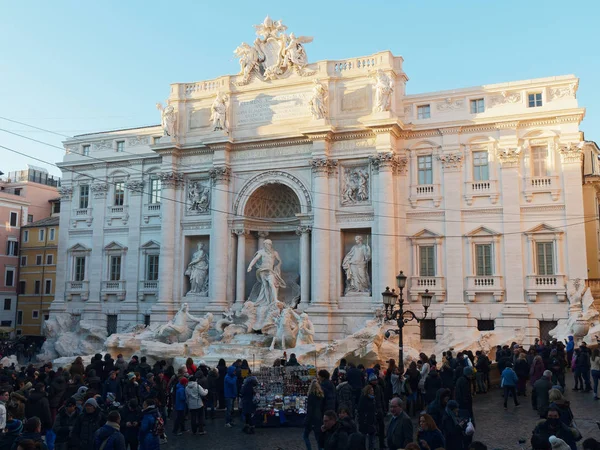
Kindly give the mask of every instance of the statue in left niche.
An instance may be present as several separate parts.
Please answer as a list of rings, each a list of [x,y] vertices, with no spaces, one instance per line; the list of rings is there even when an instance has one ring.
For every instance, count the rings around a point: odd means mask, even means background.
[[[211,114],[210,118],[211,124],[213,131],[223,130],[227,134],[229,132],[227,124],[227,107],[228,95],[218,92],[216,97],[211,106]]]
[[[209,277],[208,279],[209,263],[208,256],[204,248],[204,243],[198,243],[196,253],[195,251],[187,268],[184,274],[189,277],[191,287],[187,295],[191,294],[201,296],[208,296],[208,285]]]
[[[161,112],[161,124],[165,135],[172,137],[175,141],[177,138],[177,133],[176,135],[177,127],[177,114],[174,107],[171,105],[167,105],[165,108],[160,102],[156,104],[157,109]]]

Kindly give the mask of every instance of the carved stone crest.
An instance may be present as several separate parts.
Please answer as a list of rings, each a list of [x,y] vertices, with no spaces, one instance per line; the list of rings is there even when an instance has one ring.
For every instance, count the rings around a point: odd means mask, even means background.
[[[141,180],[131,180],[126,183],[125,186],[131,192],[137,194],[142,194],[143,192],[144,186],[144,182]]]
[[[570,143],[563,145],[559,146],[559,152],[561,159],[563,163],[580,163],[582,159],[583,155],[583,142],[579,143]]]
[[[463,155],[459,153],[455,153],[451,154],[446,154],[438,155],[437,158],[442,164],[445,171],[460,171],[462,165]]]
[[[560,87],[556,88],[551,88],[549,94],[549,101],[565,97],[571,97],[575,98],[578,85],[576,83],[572,83],[567,86]]]
[[[502,91],[500,95],[492,97],[490,101],[490,107],[492,107],[508,103],[516,103],[521,101],[521,94],[517,92]]]
[[[370,176],[368,166],[362,166],[358,167],[344,167],[341,174],[340,193],[341,204],[344,206],[349,206],[358,204],[368,202],[370,198],[370,185],[369,181]]]
[[[113,141],[111,140],[102,140],[94,143],[94,147],[98,150],[106,149],[111,150],[112,150],[113,146]]]
[[[58,187],[58,192],[61,198],[61,200],[70,200],[73,192],[73,187],[69,186]]]
[[[137,146],[146,145],[150,142],[148,136],[134,136],[136,137],[129,138],[128,141],[128,145],[131,146]]]
[[[211,193],[211,189],[207,182],[198,180],[190,180],[187,184],[187,211],[194,214],[203,214],[208,213],[210,209]]]
[[[239,59],[241,80],[236,83],[242,85],[248,84],[253,74],[265,81],[278,79],[288,75],[293,71],[302,76],[310,76],[316,72],[307,70],[308,60],[303,44],[312,42],[313,37],[297,36],[293,33],[286,34],[287,26],[283,25],[281,20],[273,21],[268,15],[261,24],[255,26],[257,37],[252,46],[244,42],[233,52]]]
[[[510,148],[499,148],[497,151],[497,157],[503,167],[514,167],[518,166],[522,149],[521,147],[512,147]]]
[[[444,102],[440,102],[436,104],[437,110],[442,112],[444,111],[448,111],[457,110],[463,108],[464,104],[464,102],[462,99],[454,100],[451,98],[446,98]]]
[[[94,198],[101,198],[105,197],[109,189],[109,185],[106,183],[96,183],[91,186],[91,190],[94,194]]]

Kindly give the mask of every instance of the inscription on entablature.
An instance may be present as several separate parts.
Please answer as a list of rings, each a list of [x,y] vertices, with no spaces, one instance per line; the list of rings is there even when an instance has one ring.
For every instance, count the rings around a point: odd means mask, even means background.
[[[294,118],[305,117],[310,114],[308,103],[310,97],[310,93],[293,93],[270,96],[262,94],[251,100],[245,101],[241,101],[236,105],[235,114],[237,126],[242,126],[252,124],[274,122]]]
[[[350,140],[334,142],[332,146],[332,152],[341,152],[358,149],[366,149],[375,147],[375,138],[368,138],[366,139]]]
[[[341,110],[345,112],[355,112],[369,109],[368,108],[368,95],[367,88],[366,86],[357,90],[343,93],[341,101]]]
[[[205,128],[209,127],[210,121],[210,108],[204,108],[190,111],[189,116],[189,129],[191,130]]]
[[[299,145],[299,146],[275,148],[238,150],[232,153],[230,157],[232,161],[267,158],[291,156],[310,153],[313,148],[309,145]]]

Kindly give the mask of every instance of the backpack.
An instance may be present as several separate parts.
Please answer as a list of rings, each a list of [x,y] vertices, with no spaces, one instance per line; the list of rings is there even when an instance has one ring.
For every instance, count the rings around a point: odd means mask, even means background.
[[[155,418],[155,422],[152,430],[152,434],[159,437],[163,436],[165,433],[165,424],[163,418],[159,415],[158,414]]]

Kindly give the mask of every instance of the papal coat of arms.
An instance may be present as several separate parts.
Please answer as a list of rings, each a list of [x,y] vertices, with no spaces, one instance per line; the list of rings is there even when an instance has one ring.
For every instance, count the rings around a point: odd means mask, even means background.
[[[303,77],[315,74],[307,70],[308,60],[303,44],[312,42],[313,38],[304,36],[295,36],[294,33],[286,34],[287,27],[280,21],[273,21],[268,15],[261,24],[255,26],[257,36],[252,47],[248,43],[243,43],[233,52],[239,59],[241,80],[236,84],[241,85],[248,84],[253,74],[265,81],[281,78],[294,71]]]

